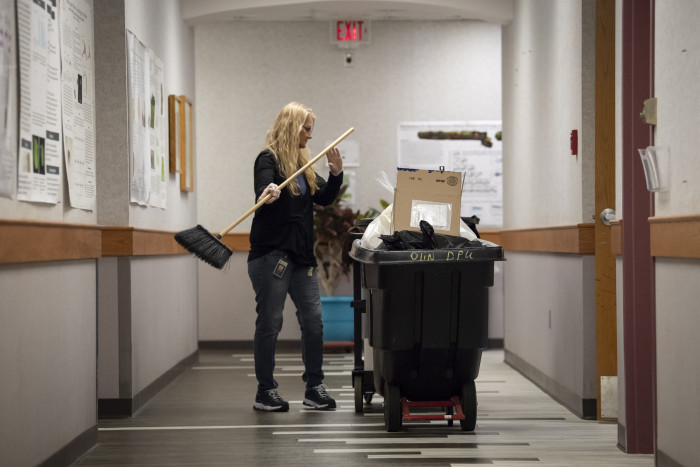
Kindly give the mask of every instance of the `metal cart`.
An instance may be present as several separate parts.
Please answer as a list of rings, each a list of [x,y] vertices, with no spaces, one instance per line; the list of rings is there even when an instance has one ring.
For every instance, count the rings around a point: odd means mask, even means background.
[[[354,344],[353,348],[354,356],[354,365],[352,373],[352,381],[354,393],[355,412],[363,413],[365,403],[370,404],[375,392],[373,372],[371,368],[372,357],[366,334],[366,303],[363,297],[361,283],[361,271],[359,262],[353,261],[353,300],[351,304],[354,311]],[[373,219],[356,219],[353,227],[348,233],[345,245],[345,252],[348,253],[353,241],[361,239],[366,228]],[[369,364],[365,365],[366,360]]]

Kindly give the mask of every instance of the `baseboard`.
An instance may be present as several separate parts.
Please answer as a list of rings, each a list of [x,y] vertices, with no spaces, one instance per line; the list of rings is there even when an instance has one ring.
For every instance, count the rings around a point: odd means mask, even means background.
[[[655,463],[656,467],[684,467],[684,465],[676,461],[668,455],[661,450],[657,449],[655,455]]]
[[[564,406],[578,417],[583,419],[594,420],[597,418],[597,401],[595,398],[591,399],[585,399],[577,395],[554,380],[526,361],[506,349],[504,353],[505,357],[505,362],[535,384],[541,389]]]
[[[194,365],[198,359],[198,351],[196,351],[182,360],[137,394],[132,398],[98,399],[98,418],[102,419],[111,418],[127,418],[131,417],[140,409],[149,402],[152,398],[169,384],[179,375],[187,369]]]
[[[72,465],[96,446],[97,442],[98,426],[94,426],[86,430],[75,438],[44,461],[37,465],[43,467],[60,467]]]
[[[110,399],[102,398],[98,400],[98,419],[121,418],[126,418],[131,417],[133,413],[132,408],[132,399]]]
[[[329,341],[323,343],[323,351],[330,353],[348,353],[353,351],[354,347],[354,341]]]
[[[626,427],[620,423],[618,421],[618,443],[617,445],[619,449],[623,452],[627,452],[626,445],[627,442],[626,437]]]
[[[198,345],[200,350],[224,350],[253,352],[253,344],[252,340],[240,341],[207,340],[205,341],[199,341]],[[351,351],[353,345],[352,341],[344,342],[324,342],[324,351]],[[294,340],[281,340],[277,342],[277,350],[290,352],[299,351],[301,348],[300,341]],[[504,349],[504,338],[488,338],[487,345],[487,349]]]
[[[238,341],[210,340],[206,341],[199,341],[198,344],[200,350],[221,350],[244,351],[253,351],[253,340]]]
[[[503,349],[504,347],[504,339],[502,338],[488,338],[487,343],[487,349]]]
[[[251,340],[240,341],[236,340],[228,341],[209,340],[205,341],[199,341],[199,350],[225,350],[253,352],[253,341]],[[294,352],[301,351],[301,344],[300,340],[278,340],[276,347],[277,351]]]

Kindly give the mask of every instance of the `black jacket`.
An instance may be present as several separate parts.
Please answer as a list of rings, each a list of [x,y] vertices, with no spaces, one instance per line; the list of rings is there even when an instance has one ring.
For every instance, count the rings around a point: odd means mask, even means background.
[[[292,196],[287,186],[283,189],[279,199],[271,204],[264,204],[255,212],[250,233],[251,249],[247,261],[260,257],[273,250],[281,250],[286,252],[291,260],[302,266],[317,266],[313,250],[313,203],[324,206],[332,203],[338,194],[343,180],[342,172],[336,176],[329,174],[328,183],[316,173],[316,180],[319,188],[312,197],[308,187],[304,195]],[[280,173],[275,157],[267,148],[259,154],[254,164],[254,186],[256,202],[266,187],[271,183],[280,184],[285,180]]]

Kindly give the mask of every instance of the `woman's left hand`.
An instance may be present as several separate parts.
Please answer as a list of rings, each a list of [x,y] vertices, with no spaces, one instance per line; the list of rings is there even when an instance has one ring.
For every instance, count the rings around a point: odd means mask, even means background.
[[[335,177],[343,171],[343,163],[342,158],[338,149],[334,147],[326,153],[327,158],[330,171]]]
[[[264,190],[258,198],[257,202],[260,202],[265,196],[270,195],[268,199],[266,200],[265,204],[270,204],[280,198],[281,192],[276,184],[270,183]]]

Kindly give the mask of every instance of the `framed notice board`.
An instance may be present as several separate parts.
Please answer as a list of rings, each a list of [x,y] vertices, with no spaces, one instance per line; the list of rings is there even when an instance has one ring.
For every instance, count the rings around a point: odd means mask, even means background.
[[[434,122],[401,122],[398,128],[398,167],[433,170],[443,167],[448,171],[463,172],[465,179],[461,202],[461,216],[468,217],[476,214],[480,219],[480,226],[486,227],[501,228],[503,223],[502,206],[503,201],[502,180],[502,121],[436,121]]]
[[[180,173],[180,190],[190,192],[194,190],[194,124],[193,105],[191,100],[183,95],[178,96],[174,95],[168,96],[169,112],[169,151],[170,169],[171,173]]]

